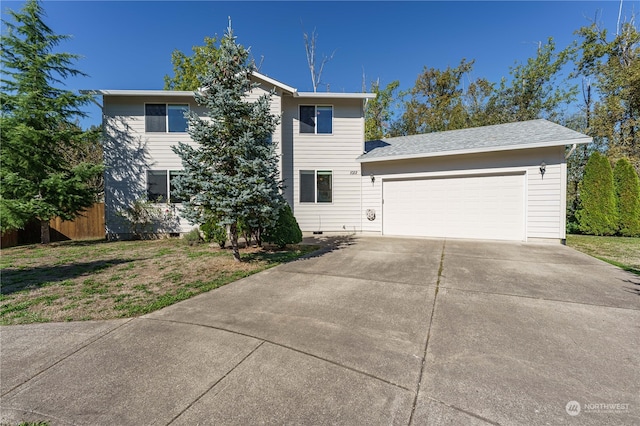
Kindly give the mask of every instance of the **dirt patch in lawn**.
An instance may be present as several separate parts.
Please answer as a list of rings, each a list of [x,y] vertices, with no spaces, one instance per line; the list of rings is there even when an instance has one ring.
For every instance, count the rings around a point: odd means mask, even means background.
[[[12,324],[40,322],[109,319],[135,316],[145,314],[284,262],[292,260],[316,249],[314,246],[294,246],[284,250],[252,248],[241,249],[244,262],[235,262],[229,250],[203,244],[191,246],[179,239],[159,239],[161,240],[111,242],[99,241],[55,243],[48,246],[36,245],[2,249],[0,260],[2,286],[0,300],[0,324]]]

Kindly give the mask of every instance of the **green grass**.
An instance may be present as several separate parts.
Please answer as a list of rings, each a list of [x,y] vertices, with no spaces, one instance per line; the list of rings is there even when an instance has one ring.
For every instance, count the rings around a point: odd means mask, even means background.
[[[55,321],[96,320],[129,317],[146,314],[282,263],[291,261],[318,248],[314,246],[294,246],[284,250],[249,248],[241,250],[243,262],[234,262],[230,249],[220,249],[206,245],[190,246],[180,239],[162,239],[158,240],[107,242],[99,240],[81,242],[70,241],[43,246],[39,245],[15,247],[2,250],[2,285],[0,293],[0,325]]]
[[[634,274],[640,275],[640,238],[622,237],[588,236],[589,235],[567,235],[566,241],[568,246],[599,259],[614,265]]]

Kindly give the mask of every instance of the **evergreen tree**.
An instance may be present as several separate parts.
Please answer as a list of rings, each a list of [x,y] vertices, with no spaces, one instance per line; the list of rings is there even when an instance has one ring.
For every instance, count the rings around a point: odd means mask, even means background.
[[[296,244],[301,242],[303,238],[303,235],[289,205],[285,203],[280,211],[276,225],[266,231],[262,236],[263,241],[274,244],[283,249],[288,244]]]
[[[580,197],[581,205],[576,214],[579,224],[579,229],[585,233],[595,235],[612,235],[616,233],[618,223],[615,190],[614,186],[612,169],[608,159],[596,151],[590,157],[585,168],[583,180],[580,184]]]
[[[78,55],[56,52],[55,48],[70,36],[55,34],[43,21],[44,12],[38,0],[28,0],[20,12],[8,11],[14,22],[4,22],[7,32],[1,38],[1,62],[3,70],[0,95],[0,127],[2,131],[2,143],[0,147],[0,222],[2,231],[22,228],[29,220],[38,219],[41,224],[41,242],[46,243],[50,242],[49,220],[57,216],[69,221],[93,204],[96,196],[94,188],[86,183],[102,173],[102,165],[83,161],[72,165],[63,155],[87,139],[84,133],[74,124],[74,120],[85,115],[80,108],[90,101],[90,96],[77,94],[54,86],[63,85],[65,77],[85,75],[72,67]]]
[[[230,26],[221,41],[218,59],[200,79],[202,90],[196,94],[196,103],[207,108],[207,118],[201,118],[191,112],[189,123],[189,134],[198,146],[181,143],[172,149],[181,157],[185,173],[176,180],[176,192],[187,200],[184,204],[184,215],[190,222],[200,224],[212,219],[226,228],[236,260],[240,260],[238,245],[238,222],[241,220],[252,228],[269,228],[274,226],[284,200],[280,192],[282,187],[278,179],[277,158],[271,136],[275,129],[278,119],[270,114],[270,95],[263,95],[251,102],[244,96],[257,85],[249,80],[253,68],[250,63],[248,50],[237,43]]]
[[[624,236],[632,237],[635,236],[640,236],[640,179],[633,166],[625,157],[617,161],[613,171],[618,210],[619,224],[619,233]]]

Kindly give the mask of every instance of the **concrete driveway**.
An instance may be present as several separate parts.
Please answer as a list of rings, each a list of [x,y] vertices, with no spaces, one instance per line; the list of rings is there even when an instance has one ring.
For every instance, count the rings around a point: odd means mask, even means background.
[[[130,425],[151,424],[350,424],[451,425],[640,424],[640,278],[563,246],[434,239],[355,238],[323,254],[277,267],[140,318],[128,320],[2,327],[0,331],[2,357],[0,422],[48,420],[52,424]]]

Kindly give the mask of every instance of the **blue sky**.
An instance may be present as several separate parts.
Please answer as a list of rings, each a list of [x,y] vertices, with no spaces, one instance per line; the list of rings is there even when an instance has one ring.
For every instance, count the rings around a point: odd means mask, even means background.
[[[301,91],[312,89],[305,53],[302,32],[316,29],[318,36],[317,52],[329,55],[335,50],[335,56],[326,66],[322,78],[332,91],[361,91],[364,71],[367,83],[379,78],[383,85],[398,79],[403,89],[410,87],[424,67],[444,68],[457,65],[462,58],[476,59],[472,78],[485,77],[492,81],[508,76],[510,66],[535,54],[537,43],[553,36],[558,47],[563,48],[575,39],[573,32],[591,21],[599,11],[599,22],[614,33],[620,1],[606,1],[416,1],[406,2],[362,1],[351,2],[243,1],[44,1],[45,21],[56,33],[73,35],[73,39],[62,44],[59,50],[82,55],[76,66],[90,76],[67,80],[67,89],[162,89],[164,75],[171,72],[171,52],[177,48],[190,55],[192,45],[201,45],[205,36],[223,35],[230,15],[239,43],[249,47],[258,62],[262,59],[261,72]],[[629,17],[633,11],[640,12],[640,0],[624,0],[622,17]],[[98,107],[87,108],[90,117],[82,121],[83,126],[100,123]],[[2,1],[2,18],[7,20],[6,9],[19,10],[24,2]]]

